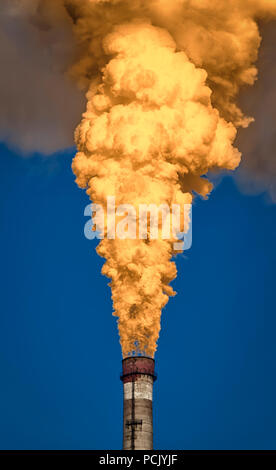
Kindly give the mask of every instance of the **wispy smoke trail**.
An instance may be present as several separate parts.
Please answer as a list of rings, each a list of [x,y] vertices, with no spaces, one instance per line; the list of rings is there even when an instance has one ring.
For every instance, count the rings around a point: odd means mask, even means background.
[[[256,192],[261,192],[268,191],[271,200],[276,204],[276,92],[275,82],[276,72],[276,22],[274,21],[261,28],[263,40],[258,63],[259,67],[259,79],[254,87],[244,90],[241,99],[241,103],[247,110],[251,114],[256,117],[255,122],[250,125],[248,129],[239,133],[237,143],[239,148],[242,152],[243,157],[241,166],[236,174],[236,179],[238,179],[240,189],[249,193],[256,194]]]
[[[43,19],[52,22],[70,17],[76,43],[76,59],[70,69],[70,74],[87,93],[87,108],[75,135],[78,152],[73,162],[73,169],[80,187],[85,188],[93,201],[105,205],[107,196],[115,195],[118,204],[167,204],[192,202],[194,192],[206,196],[213,187],[204,176],[211,170],[234,169],[240,164],[240,153],[233,145],[238,127],[247,127],[252,119],[244,115],[236,101],[241,87],[254,84],[257,76],[256,62],[261,39],[256,20],[276,16],[276,0],[114,0],[45,0],[37,3],[28,0],[28,6],[36,4],[36,21]],[[173,261],[173,240],[104,240],[99,244],[98,253],[106,259],[102,272],[111,279],[114,313],[117,317],[123,356],[138,350],[153,357],[159,333],[161,311],[173,291],[169,284],[176,275],[176,267]]]
[[[28,0],[0,0],[0,140],[4,140],[13,147],[19,148],[25,154],[36,151],[46,154],[50,154],[54,152],[74,145],[73,136],[73,130],[79,122],[79,117],[85,108],[85,100],[83,95],[65,73],[73,59],[75,47],[72,32],[71,21],[65,10],[56,8],[52,11],[41,9],[37,11],[38,1]]]

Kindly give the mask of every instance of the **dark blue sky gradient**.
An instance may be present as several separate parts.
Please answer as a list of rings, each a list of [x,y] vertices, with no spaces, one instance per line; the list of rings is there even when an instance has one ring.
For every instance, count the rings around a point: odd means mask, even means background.
[[[112,308],[108,280],[99,273],[104,261],[95,254],[95,242],[86,240],[82,232],[86,218],[82,215],[89,198],[75,185],[70,166],[73,151],[46,158],[23,159],[2,146],[0,160],[1,290],[0,341],[0,449],[120,449],[122,444],[122,386],[120,382],[121,354],[115,318],[111,314]],[[155,449],[276,449],[276,380],[275,373],[276,341],[275,262],[276,206],[268,205],[264,196],[245,196],[238,191],[232,178],[226,177],[206,202],[198,199],[193,209],[193,248],[177,259],[179,274],[173,285],[179,294],[170,301],[163,313],[161,335],[156,356],[158,379],[154,387]]]

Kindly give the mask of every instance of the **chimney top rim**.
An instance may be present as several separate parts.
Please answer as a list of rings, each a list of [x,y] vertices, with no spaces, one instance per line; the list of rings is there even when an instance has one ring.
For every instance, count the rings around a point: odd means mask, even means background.
[[[129,356],[124,358],[123,357],[122,362],[133,359],[146,359],[150,360],[155,363],[155,359],[151,357],[147,356]]]

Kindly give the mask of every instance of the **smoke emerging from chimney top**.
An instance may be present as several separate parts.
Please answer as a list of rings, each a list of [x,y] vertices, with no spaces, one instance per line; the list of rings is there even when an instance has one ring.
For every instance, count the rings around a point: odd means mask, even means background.
[[[253,85],[257,77],[256,63],[261,40],[257,20],[276,17],[276,0],[155,0],[26,0],[22,2],[13,2],[15,9],[24,6],[32,10],[32,19],[40,30],[61,23],[72,28],[74,40],[74,59],[68,73],[86,93],[87,106],[74,136],[78,151],[72,165],[78,185],[86,190],[93,202],[104,206],[108,196],[115,196],[118,204],[132,204],[135,208],[141,204],[190,204],[195,193],[206,197],[213,188],[205,176],[209,171],[234,170],[239,166],[241,155],[234,145],[238,127],[248,127],[253,118],[244,115],[237,103],[238,92],[246,85]],[[145,240],[102,240],[97,248],[98,254],[106,259],[102,272],[111,280],[114,313],[117,317],[123,356],[140,352],[153,358],[159,333],[161,311],[174,293],[170,285],[177,273],[173,257],[173,240],[152,240]]]

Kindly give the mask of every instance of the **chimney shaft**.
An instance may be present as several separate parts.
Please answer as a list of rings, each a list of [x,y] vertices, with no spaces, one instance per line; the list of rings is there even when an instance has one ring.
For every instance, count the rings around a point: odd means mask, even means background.
[[[152,409],[152,405],[153,383],[155,379],[154,370],[154,360],[147,357],[137,356],[139,357],[129,357],[122,360],[123,372],[121,378],[123,382],[124,392],[124,406],[123,429],[123,450],[149,450],[153,449],[153,432]]]

